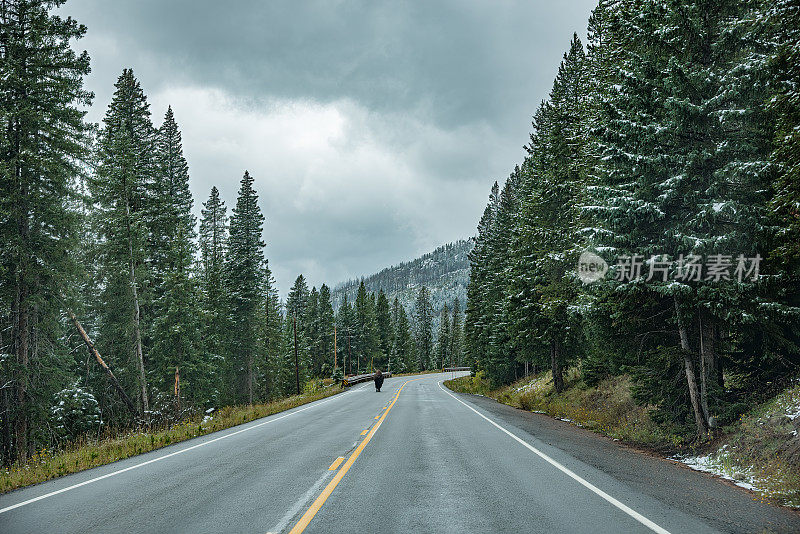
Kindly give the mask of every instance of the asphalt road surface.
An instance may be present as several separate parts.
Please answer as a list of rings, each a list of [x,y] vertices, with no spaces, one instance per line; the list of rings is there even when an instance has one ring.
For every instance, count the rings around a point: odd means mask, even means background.
[[[539,532],[547,533],[692,532],[800,532],[800,514],[754,501],[752,494],[712,477],[633,450],[563,422],[507,407],[485,398],[452,393],[440,384],[449,374],[388,378],[379,394],[370,383],[353,387],[347,392],[279,414],[153,452],[0,496],[0,533],[201,532],[269,533],[274,532]]]

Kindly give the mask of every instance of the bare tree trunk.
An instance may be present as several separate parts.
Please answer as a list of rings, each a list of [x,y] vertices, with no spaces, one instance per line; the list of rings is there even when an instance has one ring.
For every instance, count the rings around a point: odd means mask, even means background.
[[[29,360],[29,309],[27,299],[27,292],[23,282],[18,279],[17,288],[15,296],[14,340],[17,368],[15,375],[16,410],[15,423],[15,441],[16,459],[23,463],[27,461],[28,455],[28,437],[27,389]],[[25,274],[17,274],[21,278]]]
[[[0,397],[2,404],[2,447],[3,465],[9,466],[12,462],[12,428],[10,422],[11,409],[10,408],[11,403],[9,399],[10,387],[6,387],[6,383],[2,383],[2,397]],[[4,380],[0,379],[0,383]]]
[[[113,385],[123,399],[128,409],[134,418],[138,418],[139,415],[133,403],[111,370],[103,360],[93,343],[72,311],[67,312],[78,332],[81,336],[89,351],[95,358],[97,362],[104,371],[111,381]]]
[[[248,352],[247,361],[247,377],[248,397],[248,401],[249,405],[253,405],[253,357],[252,352]]]
[[[683,356],[686,376],[690,399],[693,409],[696,425],[698,437],[704,437],[708,432],[708,425],[703,413],[694,368],[694,363],[692,360],[688,333],[681,310],[678,297],[674,297],[674,301],[678,328]]]
[[[561,356],[561,343],[557,340],[553,340],[551,343],[551,366],[554,388],[557,393],[562,392],[564,388],[563,371],[560,360]]]
[[[0,364],[0,402],[2,425],[0,441],[2,444],[0,448],[0,454],[2,454],[2,465],[9,466],[12,462],[12,444],[11,405],[10,395],[12,386],[14,385],[13,375],[10,370],[6,365]],[[4,325],[0,322],[0,351],[5,352],[5,346],[3,342],[2,330]]]
[[[140,310],[137,285],[135,275],[135,263],[133,251],[132,232],[130,217],[130,206],[126,197],[126,209],[128,233],[129,255],[129,264],[130,282],[133,300],[133,313],[135,352],[139,374],[140,390],[142,412],[145,422],[147,422],[149,409],[146,378],[142,346],[142,339],[140,327]]]
[[[724,390],[724,378],[722,362],[719,355],[720,351],[720,337],[721,337],[719,324],[712,324],[711,337],[711,341],[713,345],[714,361],[714,377],[720,390]]]
[[[709,419],[708,401],[707,388],[707,376],[706,353],[703,341],[703,326],[702,317],[699,317],[700,365],[700,403],[704,418],[707,422]]]

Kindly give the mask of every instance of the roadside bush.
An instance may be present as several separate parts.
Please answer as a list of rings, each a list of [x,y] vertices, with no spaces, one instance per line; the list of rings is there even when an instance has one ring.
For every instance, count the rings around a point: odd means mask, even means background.
[[[102,424],[101,412],[97,401],[92,394],[79,387],[77,383],[70,388],[63,389],[54,396],[54,404],[51,409],[52,417],[57,436],[60,441],[71,441],[84,434],[97,431]]]

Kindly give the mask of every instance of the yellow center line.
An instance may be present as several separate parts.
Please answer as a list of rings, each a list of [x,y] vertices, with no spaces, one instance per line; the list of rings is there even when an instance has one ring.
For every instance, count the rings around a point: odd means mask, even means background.
[[[372,428],[367,436],[350,456],[333,478],[292,529],[289,534],[300,534],[305,530],[310,522],[321,508],[339,483],[380,427],[382,423],[397,400],[397,396],[395,399]],[[405,385],[413,381],[419,380],[426,377],[422,377],[415,379],[406,381],[398,390],[398,395]]]
[[[338,457],[331,465],[328,470],[331,471],[335,470],[344,459],[343,457]]]
[[[363,430],[360,435],[362,436],[366,434],[369,430],[369,428],[364,430]]]

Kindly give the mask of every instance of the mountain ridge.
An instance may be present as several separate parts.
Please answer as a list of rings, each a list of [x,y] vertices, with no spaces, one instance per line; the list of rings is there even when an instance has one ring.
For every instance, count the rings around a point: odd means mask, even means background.
[[[332,302],[334,309],[338,310],[346,295],[349,302],[353,302],[362,279],[368,292],[384,291],[391,303],[396,296],[409,315],[413,313],[415,301],[420,287],[427,286],[431,293],[431,299],[437,318],[445,303],[451,308],[454,300],[458,298],[463,312],[466,301],[466,287],[469,280],[469,260],[468,256],[474,245],[474,238],[471,237],[442,245],[430,252],[411,260],[387,267],[373,274],[356,279],[351,279],[336,285],[332,290]]]

